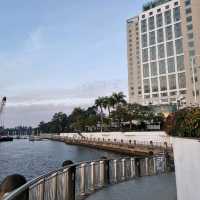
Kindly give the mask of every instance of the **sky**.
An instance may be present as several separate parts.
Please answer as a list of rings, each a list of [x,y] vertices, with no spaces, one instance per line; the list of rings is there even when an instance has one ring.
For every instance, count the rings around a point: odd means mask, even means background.
[[[141,11],[143,3],[147,0],[56,0],[19,0],[15,1],[11,0],[1,1],[0,12],[1,37],[0,42],[0,97],[7,96],[7,104],[5,108],[3,117],[6,127],[12,127],[20,125],[31,126],[36,126],[41,120],[46,121],[50,120],[53,114],[60,111],[70,114],[74,107],[80,106],[84,108],[92,104],[98,96],[110,95],[113,92],[123,91],[127,96],[128,85],[127,80],[127,57],[126,34],[126,20],[138,14]]]

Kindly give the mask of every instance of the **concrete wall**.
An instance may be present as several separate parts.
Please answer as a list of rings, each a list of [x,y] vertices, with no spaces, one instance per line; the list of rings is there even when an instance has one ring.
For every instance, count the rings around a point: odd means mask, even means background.
[[[199,200],[200,198],[200,143],[198,140],[188,139],[178,138],[174,138],[172,139],[173,145],[175,162],[176,178],[177,192],[178,200]]]
[[[154,132],[106,132],[88,133],[82,133],[83,136],[90,138],[94,138],[98,139],[99,138],[107,140],[108,139],[113,140],[115,139],[119,141],[119,140],[124,139],[122,140],[127,141],[131,140],[133,141],[135,140],[139,142],[148,142],[152,141],[156,143],[161,143],[168,142],[166,143],[170,144],[170,139],[168,135],[163,131],[158,131]],[[76,138],[81,137],[76,133],[62,133],[59,135],[64,136],[72,137]]]

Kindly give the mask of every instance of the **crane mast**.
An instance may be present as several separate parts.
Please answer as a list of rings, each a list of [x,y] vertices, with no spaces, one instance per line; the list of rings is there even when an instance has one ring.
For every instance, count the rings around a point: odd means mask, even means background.
[[[4,96],[1,102],[0,109],[0,115],[1,115],[6,104],[6,102],[7,98],[5,97]]]
[[[0,125],[3,129],[4,126],[2,116],[4,108],[6,104],[7,98],[4,96],[2,99],[0,106],[0,115],[1,125]]]

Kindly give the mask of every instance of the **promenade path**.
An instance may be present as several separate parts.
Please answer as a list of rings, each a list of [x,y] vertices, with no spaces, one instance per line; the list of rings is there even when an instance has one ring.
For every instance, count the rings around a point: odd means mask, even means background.
[[[102,190],[98,191],[87,198],[87,200],[175,200],[177,199],[176,194],[176,190],[175,177],[174,173],[169,173],[171,174],[165,174],[157,176],[141,177],[137,179],[131,181],[120,183],[116,185],[113,185]]]

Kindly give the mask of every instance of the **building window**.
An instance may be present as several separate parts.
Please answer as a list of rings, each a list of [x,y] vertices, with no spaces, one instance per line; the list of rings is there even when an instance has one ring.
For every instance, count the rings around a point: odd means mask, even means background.
[[[144,93],[150,93],[150,86],[149,79],[144,79]]]
[[[157,27],[162,27],[163,25],[163,19],[162,14],[157,14],[156,19],[157,23]]]
[[[154,45],[156,41],[155,40],[155,31],[151,32],[149,34],[149,41],[150,45]]]
[[[145,77],[149,77],[149,64],[144,64],[143,67],[143,76]]]
[[[158,31],[157,29],[157,42],[160,43],[164,41],[164,36],[163,29],[159,29]]]
[[[151,65],[151,76],[156,76],[157,74],[157,63],[155,62],[151,62],[150,67]]]
[[[158,79],[156,78],[152,78],[151,81],[152,88],[152,92],[157,92],[158,90]]]
[[[189,31],[193,29],[193,25],[191,24],[187,25],[188,32]]]
[[[145,47],[147,47],[147,34],[143,34],[145,35],[142,35],[142,45],[143,49]]]
[[[150,50],[150,60],[156,60],[156,47],[154,46],[155,47],[151,47]]]
[[[170,96],[176,96],[177,94],[177,92],[170,92]]]
[[[178,74],[178,78],[179,88],[181,88],[179,89],[186,88],[186,80],[185,73],[180,73]]]
[[[183,46],[182,39],[179,39],[175,41],[176,51],[177,54],[179,54],[183,53]]]
[[[168,41],[166,47],[167,45],[167,56],[169,57],[174,55],[174,52],[173,41],[169,42]]]
[[[153,16],[149,18],[149,30],[151,30],[155,29],[155,24],[154,17]]]
[[[175,37],[177,38],[182,36],[182,32],[181,23],[178,23],[174,25]]]
[[[142,54],[142,58],[143,62],[147,62],[148,60],[148,49],[143,49],[142,52],[143,56]]]
[[[153,94],[152,96],[153,98],[157,98],[158,96],[158,94]]]
[[[185,10],[186,14],[191,14],[192,13],[192,9],[190,8],[188,8]]]
[[[192,22],[192,16],[188,16],[186,19],[186,21],[189,22],[187,23]]]
[[[145,95],[144,97],[145,99],[149,99],[150,97],[150,95]]]
[[[167,97],[169,95],[166,93],[161,93],[162,98],[163,97]]]
[[[167,28],[166,26],[166,39],[168,40],[172,40],[173,37],[172,26],[168,26]]]
[[[160,62],[159,60],[159,74],[165,74],[166,72],[165,60],[161,60]]]
[[[180,7],[176,7],[175,9],[174,7],[174,20],[175,22],[180,20],[181,19],[180,12]]]
[[[185,6],[187,6],[191,5],[191,0],[185,0]]]
[[[142,33],[147,32],[147,20],[145,19],[141,21],[141,31]]]
[[[181,95],[182,94],[187,94],[187,91],[185,90],[181,90],[183,91],[179,91]]]
[[[194,46],[194,42],[192,41],[188,43],[188,46],[191,48],[195,47]]]
[[[167,62],[168,64],[168,73],[176,72],[175,71],[175,63],[174,58],[168,58]]]
[[[165,53],[164,44],[160,44],[162,45],[158,45],[158,58],[164,58],[165,57]]]
[[[195,56],[195,50],[191,50],[190,49],[189,54],[190,57]]]
[[[171,15],[171,10],[169,10],[165,12],[165,24],[171,24],[172,20]]]
[[[163,91],[167,90],[167,83],[166,76],[161,76],[160,79],[160,90]]]
[[[182,54],[181,56],[177,56],[177,70],[180,71],[184,70],[185,66],[184,68],[184,57]]]
[[[193,39],[194,36],[193,33],[189,33],[188,35],[188,39]]]
[[[173,75],[169,75],[168,78],[169,85],[169,89],[172,90],[176,89],[176,76],[174,73]]]

